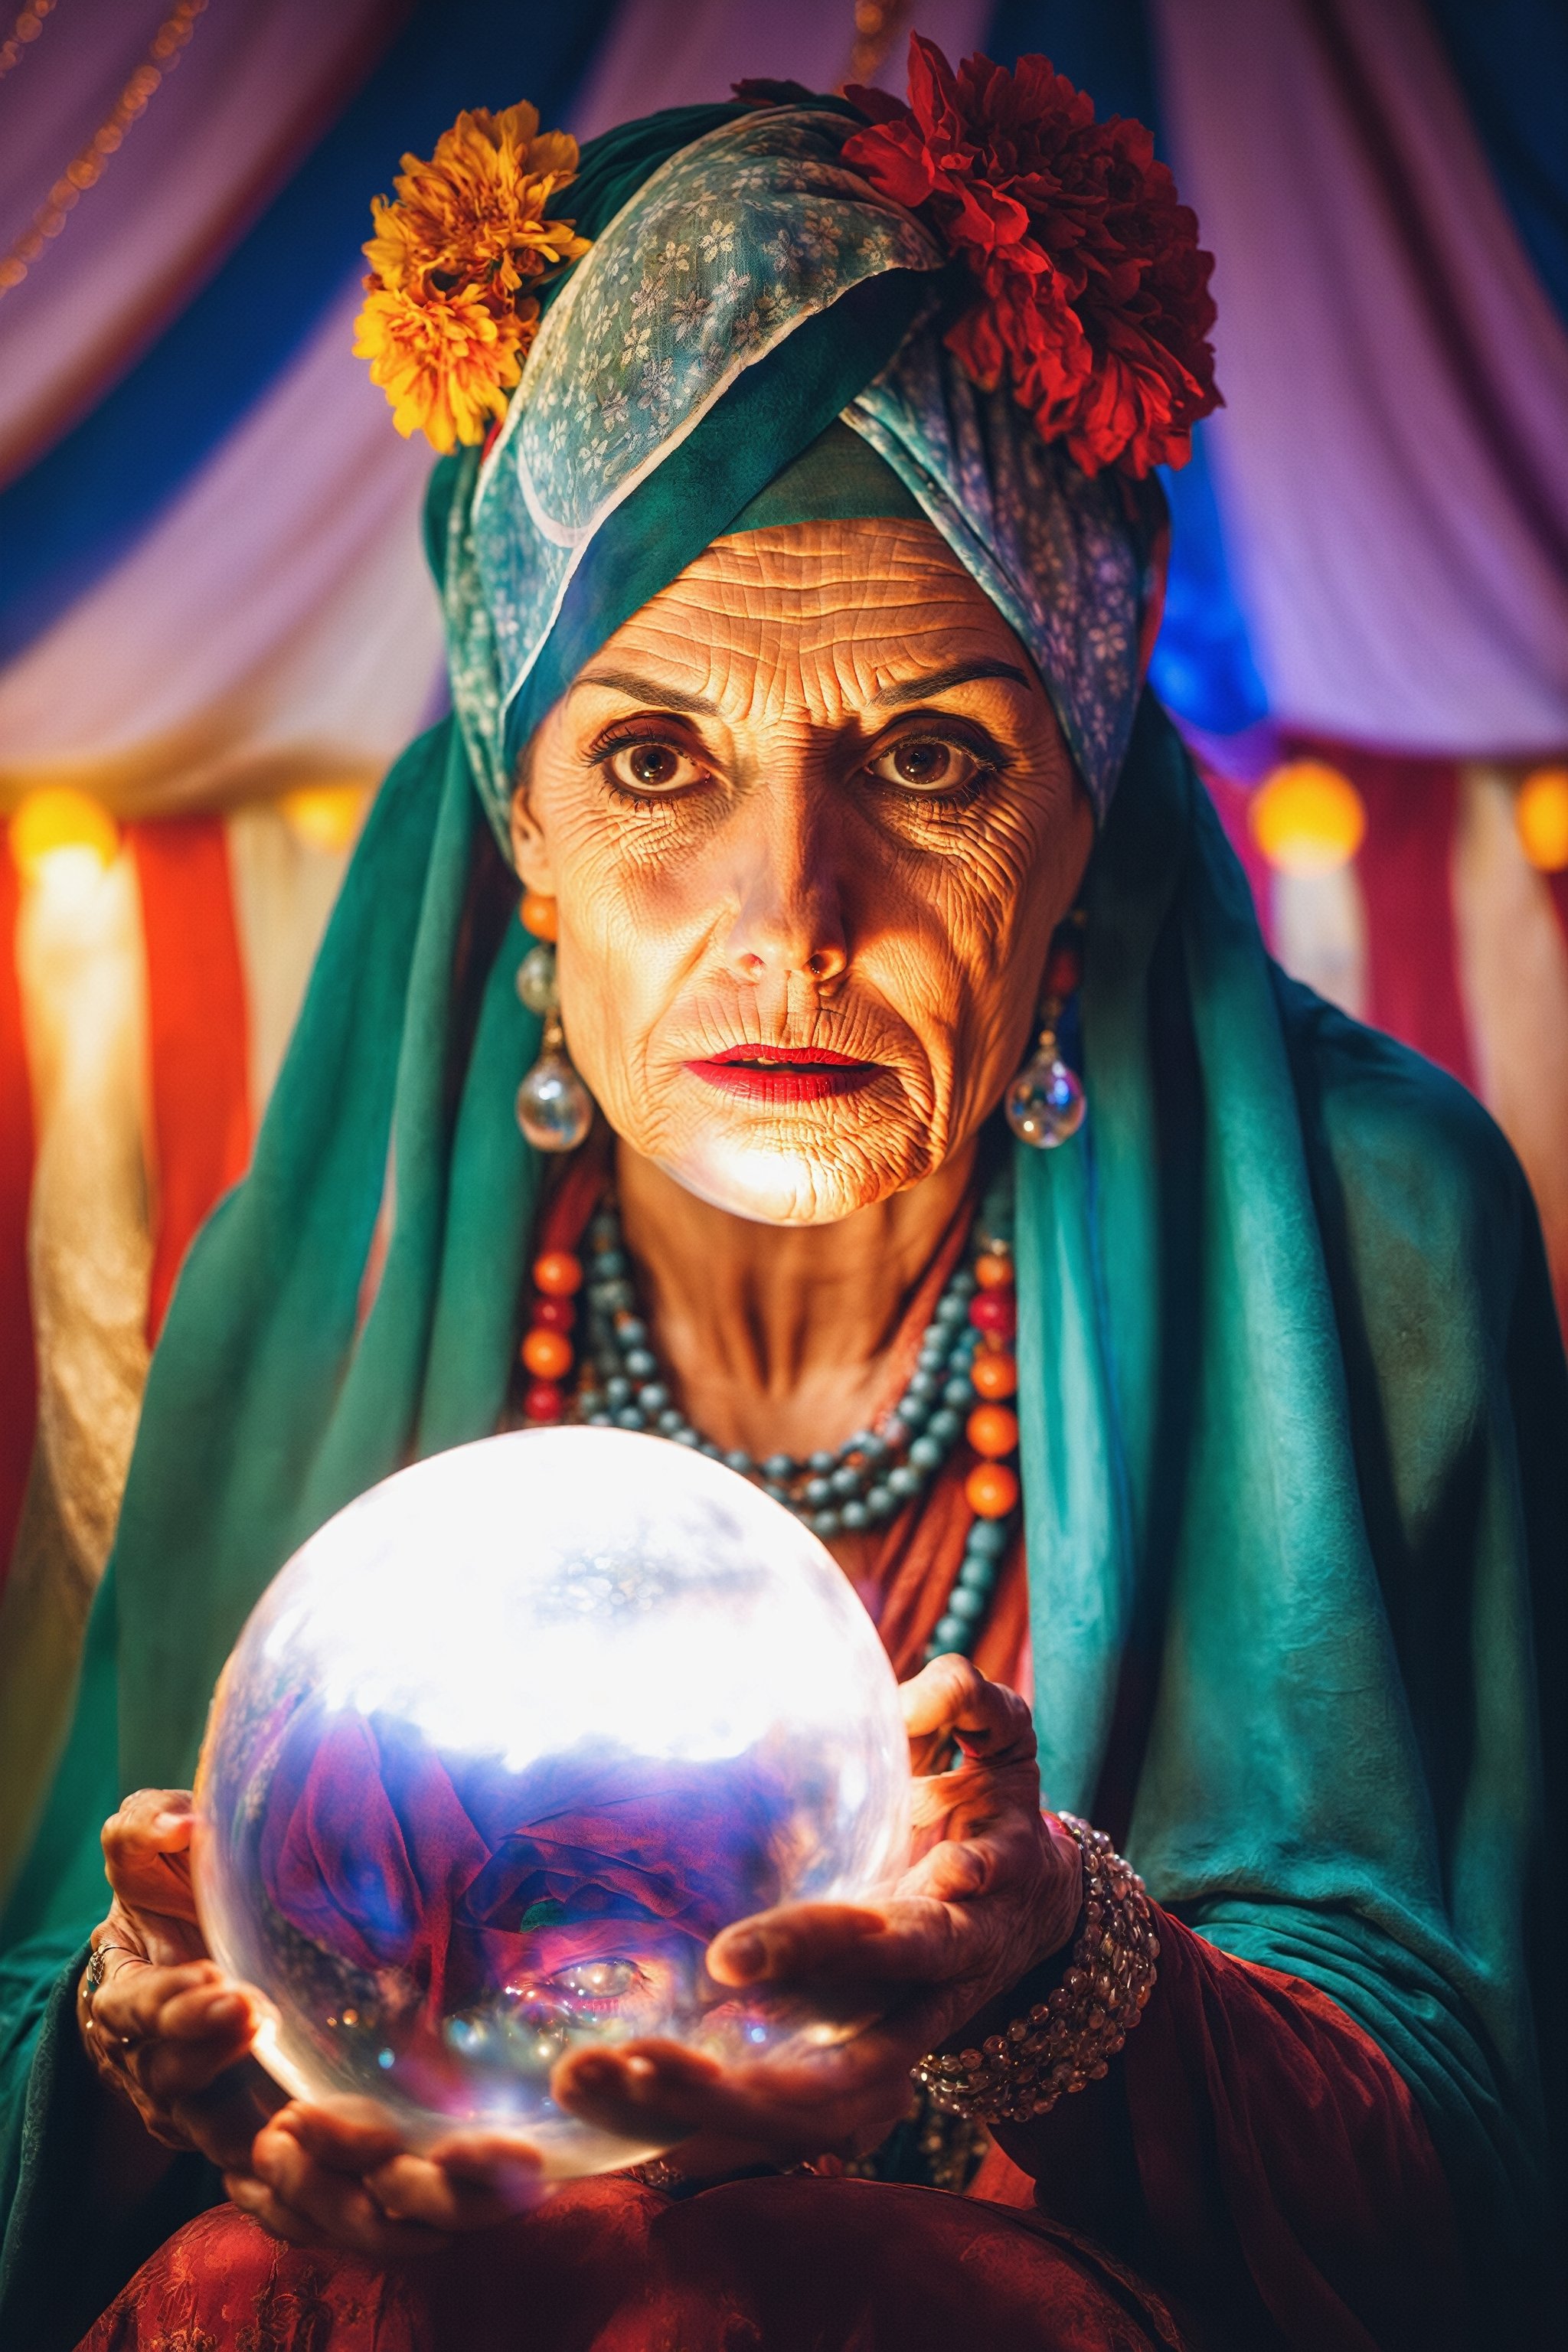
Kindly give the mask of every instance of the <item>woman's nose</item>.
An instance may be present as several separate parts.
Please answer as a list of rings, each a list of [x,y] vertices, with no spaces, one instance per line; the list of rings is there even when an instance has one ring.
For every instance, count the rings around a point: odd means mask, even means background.
[[[837,978],[847,967],[848,950],[839,888],[826,844],[792,827],[788,835],[753,843],[740,880],[737,911],[726,944],[727,961],[737,977],[752,984],[802,976],[818,986]]]
[[[798,961],[785,954],[771,959],[766,953],[752,950],[741,951],[734,959],[735,968],[742,978],[759,983],[774,969],[786,975],[797,971],[817,982],[828,981],[837,976],[847,967],[847,955],[841,944],[836,942],[833,946],[815,949]]]

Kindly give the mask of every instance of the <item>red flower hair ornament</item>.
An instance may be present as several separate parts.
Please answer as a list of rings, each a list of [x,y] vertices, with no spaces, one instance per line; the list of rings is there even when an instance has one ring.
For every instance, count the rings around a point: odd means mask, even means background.
[[[911,36],[909,104],[859,85],[845,94],[872,122],[847,139],[842,159],[882,193],[919,214],[978,281],[979,295],[944,338],[967,373],[986,391],[1006,378],[1044,440],[1065,439],[1069,454],[1089,477],[1112,465],[1141,479],[1158,463],[1181,467],[1191,454],[1191,425],[1220,404],[1208,335],[1216,313],[1207,288],[1214,257],[1198,247],[1195,214],[1177,201],[1174,183],[1141,123],[1117,117],[1097,124],[1091,100],[1038,56],[1022,57],[1012,72],[978,55],[953,70],[931,42]]]

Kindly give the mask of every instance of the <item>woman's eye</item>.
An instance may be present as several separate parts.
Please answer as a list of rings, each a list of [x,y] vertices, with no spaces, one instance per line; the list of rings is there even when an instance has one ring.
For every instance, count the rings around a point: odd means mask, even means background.
[[[982,771],[982,763],[973,752],[963,746],[943,738],[907,738],[880,753],[869,764],[869,772],[880,780],[909,792],[940,794],[963,790]]]
[[[700,782],[707,772],[688,754],[663,741],[644,741],[622,745],[608,755],[606,765],[612,780],[633,793],[660,794],[680,790]]]
[[[635,1963],[622,1958],[582,1963],[560,1972],[549,1981],[552,1989],[569,1996],[592,2000],[622,1999],[638,1983],[641,1972]]]

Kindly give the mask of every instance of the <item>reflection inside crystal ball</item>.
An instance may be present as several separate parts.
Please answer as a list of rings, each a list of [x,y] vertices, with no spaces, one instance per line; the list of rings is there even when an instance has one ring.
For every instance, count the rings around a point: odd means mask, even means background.
[[[550,2077],[568,2050],[658,2035],[731,2063],[837,2038],[858,2024],[796,1994],[721,1986],[705,1970],[705,1947],[726,1924],[781,1902],[862,1900],[887,1887],[909,1852],[909,1756],[893,1676],[869,1618],[818,1539],[762,1491],[713,1460],[649,1435],[562,1427],[495,1437],[433,1457],[389,1478],[330,1520],[278,1575],[247,1623],[216,1691],[197,1778],[196,1898],[210,1949],[265,2001],[258,2054],[289,2092],[311,2099],[369,2094],[417,2147],[461,2127],[503,2128],[530,2141],[549,2175],[605,2171],[657,2152],[659,2142],[622,2140],[557,2106]]]

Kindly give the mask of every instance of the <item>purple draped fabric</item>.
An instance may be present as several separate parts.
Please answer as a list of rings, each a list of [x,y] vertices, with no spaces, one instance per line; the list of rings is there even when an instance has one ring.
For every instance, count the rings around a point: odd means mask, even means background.
[[[1416,0],[1153,0],[1171,137],[1181,184],[1216,256],[1217,351],[1227,410],[1212,424],[1210,449],[1254,645],[1275,718],[1292,727],[1388,747],[1465,756],[1546,753],[1568,743],[1568,337],[1537,282],[1494,185],[1457,89]]]
[[[778,1863],[787,1834],[788,1796],[763,1770],[729,1761],[656,1765],[610,1753],[573,1751],[509,1773],[496,1759],[444,1757],[399,1729],[348,1714],[325,1727],[308,1706],[289,1728],[270,1785],[259,1855],[260,1878],[271,1905],[290,1927],[360,1971],[395,1967],[412,1978],[433,2020],[514,1975],[537,1979],[605,1949],[606,1928],[644,1949],[698,1955],[721,1926],[778,1899]]]
[[[4,301],[6,364],[0,373],[0,478],[19,471],[113,380],[206,276],[227,243],[288,173],[300,149],[350,93],[389,25],[385,0],[267,0],[267,5],[208,6],[102,171]],[[85,150],[148,50],[168,10],[153,0],[135,5],[58,7],[11,70],[0,103],[0,249],[24,235],[72,158]]]

